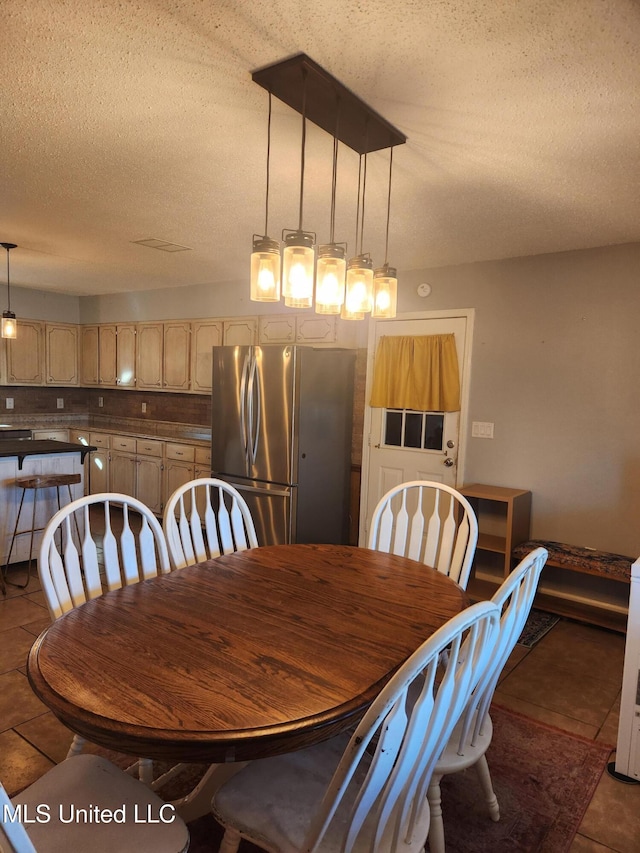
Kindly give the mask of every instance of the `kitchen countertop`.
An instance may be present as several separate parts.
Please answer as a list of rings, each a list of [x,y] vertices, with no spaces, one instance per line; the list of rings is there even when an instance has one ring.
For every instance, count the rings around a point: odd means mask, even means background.
[[[0,458],[11,458],[16,457],[18,461],[18,468],[22,469],[23,462],[26,457],[36,455],[50,455],[66,453],[80,453],[83,462],[86,454],[97,449],[93,446],[87,446],[75,443],[59,441],[49,439],[37,440],[21,440],[0,440]]]

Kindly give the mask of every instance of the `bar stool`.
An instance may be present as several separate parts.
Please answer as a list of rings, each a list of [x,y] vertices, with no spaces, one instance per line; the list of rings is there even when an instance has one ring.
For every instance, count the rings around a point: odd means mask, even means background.
[[[38,494],[38,490],[56,488],[56,494],[58,511],[62,506],[60,489],[67,486],[69,502],[73,500],[71,486],[81,482],[81,474],[57,474],[35,475],[16,478],[14,485],[22,489],[22,494],[6,562],[2,572],[2,578],[3,594],[6,593],[5,581],[13,586],[24,588],[28,585],[31,574],[34,534],[39,531],[44,530],[44,527],[36,527],[36,514]],[[13,581],[8,580],[7,574],[16,536],[30,532],[30,546],[26,580],[24,584],[19,584]],[[19,524],[25,497],[27,490],[33,490],[33,505],[31,527],[19,531]],[[75,520],[76,530],[79,539],[80,534],[77,520]]]

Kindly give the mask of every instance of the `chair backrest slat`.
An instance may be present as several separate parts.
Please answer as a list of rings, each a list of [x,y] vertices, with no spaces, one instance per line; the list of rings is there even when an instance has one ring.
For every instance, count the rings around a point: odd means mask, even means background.
[[[170,571],[170,563],[168,551],[161,525],[147,506],[133,497],[114,493],[101,493],[80,498],[66,505],[54,515],[44,530],[38,558],[38,568],[42,586],[52,619],[102,594],[105,589],[112,590]],[[76,519],[81,532],[81,551],[79,552],[73,536]],[[133,516],[140,519],[140,530],[136,534],[133,522]],[[62,534],[62,547],[58,549],[59,530]],[[101,560],[98,545],[98,539],[102,539]],[[122,523],[118,523],[118,512],[121,513]]]
[[[258,546],[255,528],[248,506],[239,491],[226,482],[216,478],[198,478],[177,488],[166,503],[163,524],[173,568],[179,568],[236,551]]]
[[[5,788],[0,783],[0,815],[4,816],[0,823],[0,850],[5,850],[9,853],[37,853],[36,849],[31,841],[25,828],[20,819],[20,812],[13,805],[6,792]]]
[[[436,568],[466,588],[477,543],[478,527],[476,515],[469,501],[457,490],[441,483],[428,481],[410,481],[393,487],[381,498],[373,512],[368,543],[369,548],[408,557]]]

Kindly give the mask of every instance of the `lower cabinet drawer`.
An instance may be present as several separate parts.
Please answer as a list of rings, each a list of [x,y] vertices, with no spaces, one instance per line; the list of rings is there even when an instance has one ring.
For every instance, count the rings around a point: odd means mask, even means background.
[[[147,439],[136,439],[136,453],[151,456],[155,456],[162,457],[163,442],[159,440]]]
[[[166,443],[165,448],[165,454],[167,459],[179,460],[182,461],[193,462],[195,455],[195,449],[193,446],[174,443]]]

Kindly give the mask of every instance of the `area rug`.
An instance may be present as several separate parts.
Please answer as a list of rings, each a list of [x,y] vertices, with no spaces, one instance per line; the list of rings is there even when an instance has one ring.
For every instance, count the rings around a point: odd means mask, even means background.
[[[517,644],[530,648],[534,646],[540,640],[556,625],[559,620],[558,616],[540,610],[532,609]]]
[[[495,823],[488,817],[474,769],[447,777],[442,780],[442,799],[447,853],[567,853],[614,746],[593,742],[531,720],[521,715],[494,705],[491,711],[494,728],[493,740],[487,756],[500,809],[500,821]],[[217,850],[223,833],[212,817],[206,816],[190,823],[191,839],[190,853],[210,853]],[[243,841],[239,853],[255,853],[259,848]]]

